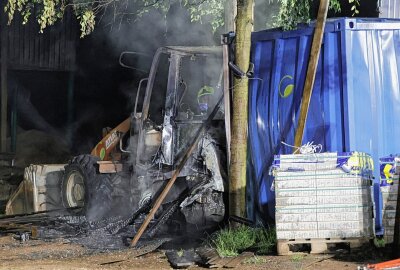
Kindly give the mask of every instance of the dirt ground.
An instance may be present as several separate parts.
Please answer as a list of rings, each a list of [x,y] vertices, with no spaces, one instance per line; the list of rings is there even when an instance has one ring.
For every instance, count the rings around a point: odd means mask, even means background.
[[[128,249],[120,251],[105,251],[101,252],[90,250],[75,244],[68,243],[62,240],[47,242],[39,240],[30,240],[23,242],[16,240],[10,236],[0,237],[0,269],[58,269],[62,270],[73,269],[172,269],[162,248],[142,256],[136,257],[135,249]],[[374,251],[371,247],[365,250],[361,250],[356,254],[349,253],[340,255],[313,255],[301,253],[287,256],[263,256],[249,257],[235,268],[252,270],[255,269],[309,269],[357,269],[357,266],[381,261],[384,254],[380,251]],[[189,269],[200,269],[200,266],[193,266]]]

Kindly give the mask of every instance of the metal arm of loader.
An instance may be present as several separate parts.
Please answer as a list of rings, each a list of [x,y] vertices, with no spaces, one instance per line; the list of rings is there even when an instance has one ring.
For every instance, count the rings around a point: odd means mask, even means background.
[[[130,129],[131,125],[131,121],[130,117],[129,117],[108,133],[94,148],[91,152],[91,155],[99,157],[102,160],[107,161],[111,160],[111,155],[110,157],[111,152],[115,149],[119,142],[120,138],[123,136],[119,136],[120,133],[124,134],[128,132]]]

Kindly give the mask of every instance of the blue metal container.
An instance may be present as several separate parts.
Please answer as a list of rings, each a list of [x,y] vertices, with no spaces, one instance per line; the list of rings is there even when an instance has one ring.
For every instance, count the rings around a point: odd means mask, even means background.
[[[375,177],[374,192],[376,208],[376,226],[378,235],[382,230],[381,213],[381,201],[379,189],[379,157],[400,152],[400,122],[398,118],[400,114],[400,20],[376,19],[353,19],[342,18],[327,21],[324,38],[304,136],[303,143],[312,142],[323,145],[323,151],[336,151],[340,152],[357,151],[368,153],[373,157],[375,165]],[[250,207],[250,216],[258,214],[274,218],[274,194],[271,189],[272,179],[268,173],[274,155],[292,153],[293,149],[282,142],[293,145],[312,40],[314,26],[304,26],[294,31],[269,30],[252,33],[252,61],[255,66],[255,73],[250,85],[249,118],[249,186],[250,192],[254,191],[257,197],[253,197],[255,208]]]
[[[400,0],[379,0],[378,2],[379,6],[379,10],[380,12],[379,17],[384,18],[400,18]]]

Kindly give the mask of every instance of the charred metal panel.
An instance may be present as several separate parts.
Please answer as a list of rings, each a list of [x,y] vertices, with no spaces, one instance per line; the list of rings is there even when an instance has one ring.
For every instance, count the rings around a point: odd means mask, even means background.
[[[20,70],[37,70],[60,71],[69,71],[74,70],[76,59],[76,45],[78,37],[78,30],[76,20],[71,12],[66,12],[63,19],[55,25],[45,29],[43,33],[39,33],[39,26],[32,17],[27,24],[23,25],[21,16],[16,15],[11,25],[5,27],[8,34],[8,59],[9,69]]]
[[[177,123],[176,136],[176,138],[174,148],[174,155],[177,161],[180,161],[188,148],[191,141],[195,135],[199,130],[201,128],[202,122],[200,121],[198,122],[189,122]]]
[[[174,119],[173,119],[176,114],[176,104],[177,92],[179,81],[179,77],[181,56],[177,54],[171,54],[170,62],[171,62],[167,89],[165,111],[162,139],[162,151],[164,159],[163,163],[170,165],[174,164],[174,153],[173,148],[176,140],[175,135],[173,131],[175,127],[174,126]]]

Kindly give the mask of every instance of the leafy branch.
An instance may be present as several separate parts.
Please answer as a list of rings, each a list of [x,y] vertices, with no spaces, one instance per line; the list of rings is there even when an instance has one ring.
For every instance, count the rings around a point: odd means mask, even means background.
[[[285,30],[295,29],[299,23],[310,23],[310,12],[311,0],[279,0],[281,4],[281,7],[277,17],[276,26],[281,27]],[[360,0],[348,0],[350,4],[352,4],[351,10],[353,11],[353,17],[359,13]],[[339,0],[330,0],[330,9],[337,13],[341,11],[341,6]]]
[[[209,22],[214,32],[219,27],[224,25],[224,12],[225,2],[230,0],[8,0],[4,11],[8,13],[9,18],[8,22],[11,23],[16,13],[20,13],[23,19],[25,25],[33,14],[40,27],[40,33],[47,27],[52,25],[62,18],[67,9],[71,8],[79,21],[81,33],[81,37],[88,35],[94,30],[97,21],[107,12],[112,15],[112,24],[119,20],[120,22],[127,17],[137,20],[152,10],[157,10],[166,16],[172,4],[178,3],[188,9],[190,14],[190,18],[192,22]],[[310,14],[311,0],[278,0],[281,4],[280,10],[277,16],[275,25],[281,27],[285,30],[295,29],[298,23],[308,23],[310,20]],[[351,10],[354,16],[359,13],[360,0],[348,0],[351,5]],[[336,12],[340,12],[340,0],[330,0],[330,9]]]
[[[153,9],[157,10],[166,16],[172,4],[179,3],[187,8],[190,13],[191,22],[201,22],[205,21],[210,22],[214,31],[219,27],[223,25],[224,4],[226,0],[70,0],[8,0],[4,10],[8,15],[8,23],[11,23],[16,13],[20,13],[23,19],[25,25],[33,14],[40,27],[40,33],[47,27],[52,25],[62,18],[67,9],[71,8],[79,21],[81,33],[81,38],[91,33],[95,29],[96,20],[107,12],[111,12],[113,22],[120,20],[128,16],[138,19]]]

